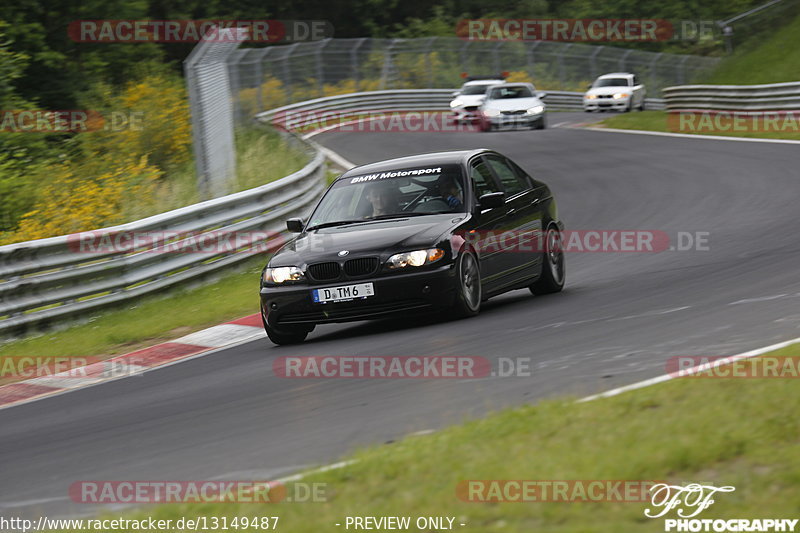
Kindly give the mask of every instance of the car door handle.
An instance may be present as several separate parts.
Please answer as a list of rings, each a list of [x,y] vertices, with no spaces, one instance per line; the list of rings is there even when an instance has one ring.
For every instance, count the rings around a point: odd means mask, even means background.
[[[516,209],[515,208],[511,208],[506,212],[506,216],[512,216],[516,213]]]
[[[530,205],[533,205],[531,206],[538,204],[540,202],[540,198],[536,198],[531,201]]]

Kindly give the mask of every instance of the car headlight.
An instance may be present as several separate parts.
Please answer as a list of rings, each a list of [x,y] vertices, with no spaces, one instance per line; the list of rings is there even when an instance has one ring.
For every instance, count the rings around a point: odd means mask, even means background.
[[[627,93],[615,93],[613,96],[614,99],[619,99],[626,98],[630,95]]]
[[[585,98],[590,100],[595,99],[597,99],[597,95],[593,94],[589,94],[585,95]]]
[[[463,103],[461,100],[457,99],[454,100],[450,102],[450,107],[453,108],[460,107]]]
[[[483,114],[488,117],[495,117],[500,115],[500,111],[496,109],[485,109],[484,111],[483,109]]]
[[[417,250],[409,252],[399,253],[392,256],[387,260],[386,265],[389,269],[398,269],[412,266],[417,267],[436,262],[444,257],[444,251],[436,248],[424,250]]]
[[[305,281],[305,275],[303,271],[297,267],[293,266],[288,267],[265,268],[262,278],[264,282],[269,283],[278,284],[291,283]]]
[[[527,113],[533,115],[539,114],[543,112],[544,112],[544,106],[542,105],[537,105],[527,110]]]

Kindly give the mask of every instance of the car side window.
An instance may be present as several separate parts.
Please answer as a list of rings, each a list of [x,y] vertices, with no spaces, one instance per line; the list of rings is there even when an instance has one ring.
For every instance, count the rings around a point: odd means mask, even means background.
[[[639,85],[638,77],[636,76],[633,77],[633,82],[632,82],[634,86]]]
[[[512,196],[530,188],[526,179],[513,170],[506,160],[496,156],[487,156],[487,160],[498,177],[507,195]]]
[[[514,162],[510,160],[507,160],[508,164],[511,166],[515,173],[519,176],[522,181],[526,183],[526,188],[534,188],[535,180],[525,171]]]
[[[477,200],[482,195],[494,192],[499,192],[499,188],[495,184],[491,171],[486,162],[482,159],[476,159],[470,163],[470,176],[473,182]]]

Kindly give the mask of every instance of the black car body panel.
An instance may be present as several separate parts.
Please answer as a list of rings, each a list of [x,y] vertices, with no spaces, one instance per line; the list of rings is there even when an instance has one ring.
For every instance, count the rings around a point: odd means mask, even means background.
[[[314,228],[311,222],[336,183],[328,189],[300,234],[273,255],[266,268],[296,267],[305,273],[305,281],[280,284],[261,282],[261,307],[265,324],[276,329],[312,327],[316,324],[379,318],[404,313],[416,313],[448,308],[453,305],[457,285],[456,266],[460,255],[469,250],[478,259],[484,299],[512,289],[526,287],[536,281],[542,269],[542,254],[538,249],[528,253],[509,249],[502,243],[484,249],[480,242],[480,236],[511,232],[537,232],[552,225],[563,229],[552,194],[547,186],[532,178],[515,164],[496,152],[483,149],[477,150],[433,153],[396,159],[354,168],[339,177],[336,182],[402,169],[457,165],[463,177],[463,211],[354,222],[339,226]],[[386,262],[393,254],[428,249],[443,249],[444,255],[435,263],[390,270]],[[373,294],[324,303],[316,301],[315,290],[372,283]],[[505,200],[500,207],[482,209],[477,199],[486,192],[504,192]]]

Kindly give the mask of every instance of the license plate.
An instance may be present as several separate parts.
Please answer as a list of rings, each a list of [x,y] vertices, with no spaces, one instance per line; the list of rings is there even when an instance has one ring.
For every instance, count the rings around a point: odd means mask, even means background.
[[[312,290],[312,298],[315,303],[326,303],[348,301],[367,298],[375,295],[373,283],[358,284],[317,289]]]

